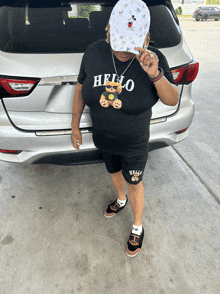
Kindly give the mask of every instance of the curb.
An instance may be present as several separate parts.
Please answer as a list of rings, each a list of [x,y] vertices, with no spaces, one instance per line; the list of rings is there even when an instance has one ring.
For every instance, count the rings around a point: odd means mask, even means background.
[[[179,21],[184,20],[182,21],[191,20],[191,21],[196,20],[194,18],[190,17],[178,17],[178,20],[181,20]]]

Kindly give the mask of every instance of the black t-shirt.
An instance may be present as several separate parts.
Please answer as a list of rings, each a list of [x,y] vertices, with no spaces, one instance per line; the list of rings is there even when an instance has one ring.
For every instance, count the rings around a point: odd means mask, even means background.
[[[116,154],[135,153],[133,154],[146,152],[149,138],[149,131],[150,121],[152,113],[151,109],[159,99],[154,84],[149,79],[147,74],[142,68],[136,58],[132,62],[129,67],[128,66],[131,61],[123,62],[114,57],[116,69],[118,73],[119,77],[124,71],[128,67],[120,79],[121,87],[117,83],[117,78],[113,63],[111,49],[110,45],[104,40],[99,40],[89,45],[83,57],[78,78],[78,82],[83,85],[82,90],[82,96],[86,105],[90,106],[90,112],[93,125],[93,137],[96,148]],[[163,68],[165,77],[171,82],[175,84],[166,59],[160,51],[149,46],[149,50],[156,53],[159,59],[159,66]]]

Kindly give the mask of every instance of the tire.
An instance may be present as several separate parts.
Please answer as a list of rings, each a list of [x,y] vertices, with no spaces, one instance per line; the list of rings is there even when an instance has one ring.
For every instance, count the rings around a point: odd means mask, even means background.
[[[200,21],[200,18],[195,18],[196,21]]]
[[[218,21],[218,19],[215,19],[215,21]]]

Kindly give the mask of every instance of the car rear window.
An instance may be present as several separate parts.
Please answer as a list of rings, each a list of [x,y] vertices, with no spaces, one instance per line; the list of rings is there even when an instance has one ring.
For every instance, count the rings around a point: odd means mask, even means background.
[[[0,32],[0,50],[9,53],[83,53],[88,45],[95,40],[107,38],[105,28],[108,22],[111,11],[116,1],[104,1],[74,2],[49,1],[45,0],[43,4],[36,0],[28,1],[15,1],[14,5],[9,3],[14,1],[5,1],[7,4],[0,2]],[[151,16],[151,25],[150,29],[151,41],[155,47],[160,48],[172,47],[180,43],[181,39],[180,31],[174,13],[166,5],[149,5]]]

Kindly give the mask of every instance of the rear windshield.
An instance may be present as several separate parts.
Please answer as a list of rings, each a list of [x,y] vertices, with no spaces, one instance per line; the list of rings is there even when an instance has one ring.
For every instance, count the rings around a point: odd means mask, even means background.
[[[16,1],[16,5],[5,4],[0,4],[0,50],[9,53],[83,53],[91,42],[100,39],[106,39],[106,34],[105,28],[108,22],[111,11],[116,1],[109,2],[91,2],[75,2],[45,1],[39,6],[39,1],[33,0],[34,1]],[[174,46],[180,43],[181,37],[178,25],[174,19],[175,15],[165,5],[158,5],[149,7],[151,14],[151,23],[150,32],[152,45],[158,48],[164,48]],[[52,7],[51,3],[57,7]]]

